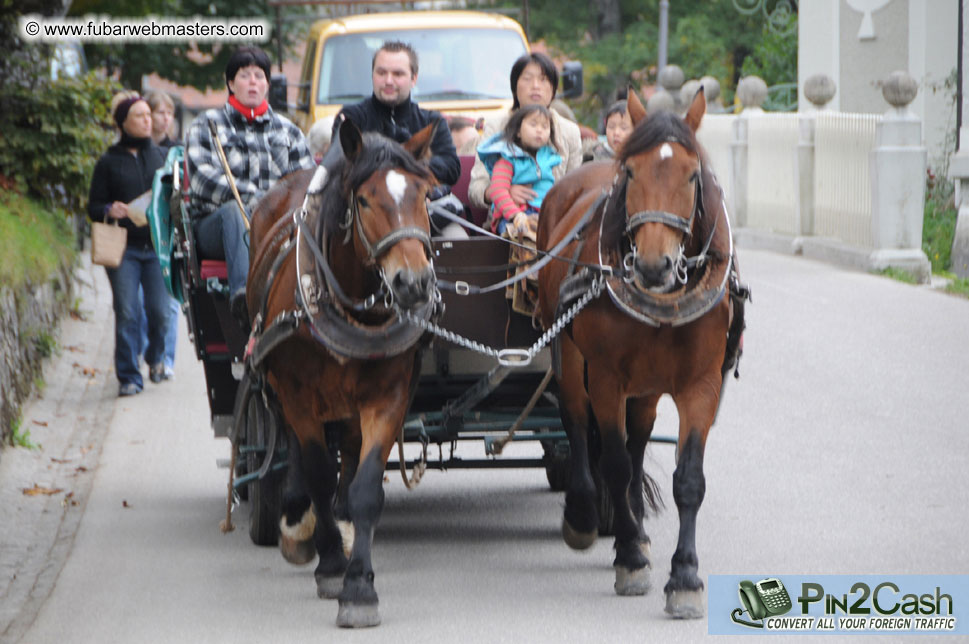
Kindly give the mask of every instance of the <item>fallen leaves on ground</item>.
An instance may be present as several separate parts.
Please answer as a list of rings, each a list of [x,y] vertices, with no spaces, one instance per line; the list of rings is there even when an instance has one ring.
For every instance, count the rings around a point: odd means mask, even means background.
[[[44,427],[48,427],[48,422],[46,421],[32,420],[31,422],[36,425]]]
[[[123,500],[122,503],[122,507],[125,508],[132,508],[133,506],[126,501],[128,500]]]
[[[22,490],[24,495],[29,496],[38,496],[42,495],[49,496],[62,492],[63,488],[49,488],[35,484],[32,488],[23,488]]]
[[[92,378],[97,376],[100,370],[96,368],[84,366],[77,362],[72,363],[72,367],[80,371],[81,374]]]
[[[83,348],[80,347],[76,345],[69,345],[65,347],[65,349],[71,352],[78,352],[82,353],[84,352]]]

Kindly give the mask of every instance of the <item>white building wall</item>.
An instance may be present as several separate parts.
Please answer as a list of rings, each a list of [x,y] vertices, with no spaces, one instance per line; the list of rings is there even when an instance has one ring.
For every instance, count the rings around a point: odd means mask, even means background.
[[[919,82],[919,93],[909,108],[924,120],[923,135],[931,168],[940,168],[942,159],[951,154],[955,127],[954,89],[946,90],[943,84],[956,67],[958,28],[958,0],[889,0],[870,14],[874,38],[858,39],[865,13],[855,8],[880,4],[869,0],[809,0],[799,3],[799,46],[798,59],[799,109],[806,112],[814,109],[802,92],[807,77],[823,72],[835,81],[838,91],[826,109],[845,112],[883,114],[889,107],[881,96],[880,82],[893,71],[905,70]]]

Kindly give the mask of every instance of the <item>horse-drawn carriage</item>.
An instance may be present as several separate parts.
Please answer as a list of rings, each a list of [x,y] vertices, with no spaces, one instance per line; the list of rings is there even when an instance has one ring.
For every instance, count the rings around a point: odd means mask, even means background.
[[[421,456],[401,463],[399,456],[387,469],[436,469],[542,467],[553,490],[564,491],[568,476],[568,445],[559,414],[554,382],[544,378],[551,363],[548,349],[535,352],[526,365],[521,358],[540,338],[541,333],[527,317],[511,311],[503,288],[468,296],[445,290],[442,294],[443,316],[437,324],[451,334],[451,341],[440,337],[426,350],[416,391],[402,431],[403,443],[421,446]],[[182,306],[197,359],[203,364],[212,427],[217,437],[229,437],[238,444],[239,454],[233,486],[240,499],[249,501],[249,533],[256,545],[275,545],[278,539],[281,489],[289,446],[270,391],[263,382],[244,378],[247,335],[230,311],[225,262],[198,258],[188,213],[188,198],[182,147],[175,147],[156,177],[149,219],[167,287]],[[483,288],[506,277],[508,244],[485,236],[450,239],[432,237],[436,273],[456,283]],[[524,457],[501,455],[503,446],[509,441],[538,441],[543,451]],[[486,457],[466,457],[458,445],[469,442],[482,443]],[[456,191],[468,207],[465,189]],[[464,164],[464,186],[471,165]],[[429,449],[439,457],[426,458]]]
[[[319,597],[339,598],[338,625],[369,626],[379,622],[370,547],[382,505],[384,472],[394,444],[420,443],[422,455],[411,467],[543,466],[553,488],[567,490],[562,536],[573,549],[588,548],[602,528],[616,532],[616,593],[643,594],[648,588],[648,542],[642,521],[651,486],[641,464],[661,394],[672,394],[680,419],[677,467],[672,488],[682,525],[666,593],[669,614],[697,618],[704,611],[694,543],[695,517],[703,496],[703,450],[725,379],[739,358],[745,289],[740,287],[723,197],[693,135],[706,109],[701,92],[684,120],[668,115],[648,119],[634,95],[628,103],[636,128],[617,164],[591,164],[569,175],[549,193],[541,214],[536,261],[542,334],[527,319],[510,314],[501,279],[509,269],[506,243],[485,236],[460,239],[431,238],[425,196],[434,179],[420,161],[429,150],[430,127],[400,145],[347,123],[340,129],[340,153],[334,164],[284,177],[252,213],[252,249],[247,301],[252,332],[246,337],[232,318],[218,266],[195,258],[182,192],[181,164],[174,152],[155,198],[161,211],[170,185],[172,222],[153,217],[157,246],[174,295],[183,301],[198,356],[204,363],[213,427],[230,435],[240,454],[235,488],[249,490],[250,534],[256,543],[279,543],[284,556],[296,564],[319,558],[315,576]],[[506,441],[522,438],[541,441],[543,457],[526,459],[497,458]],[[462,459],[454,447],[464,440],[484,441],[486,458]],[[438,461],[425,459],[429,443],[438,445]]]

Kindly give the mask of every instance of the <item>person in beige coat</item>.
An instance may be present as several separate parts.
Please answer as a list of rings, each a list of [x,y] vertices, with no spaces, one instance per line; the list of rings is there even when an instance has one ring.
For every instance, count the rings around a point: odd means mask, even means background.
[[[509,113],[486,120],[479,140],[486,141],[495,133],[502,131],[511,113],[520,107],[532,104],[540,104],[548,108],[554,98],[558,83],[558,73],[553,62],[545,54],[531,53],[518,58],[511,69],[510,82],[514,98],[514,103]],[[578,126],[552,110],[553,128],[555,135],[555,147],[564,160],[552,170],[556,182],[568,172],[580,166],[582,162],[582,146]],[[480,158],[476,158],[471,174],[468,192],[469,199],[474,206],[485,208],[490,206],[485,194],[490,182],[489,173]],[[522,185],[513,185],[510,192],[515,203],[522,205],[536,196],[530,187]]]

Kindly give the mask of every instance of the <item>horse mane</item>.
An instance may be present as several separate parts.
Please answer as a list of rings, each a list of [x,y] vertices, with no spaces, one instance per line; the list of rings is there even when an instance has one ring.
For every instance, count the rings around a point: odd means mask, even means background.
[[[701,195],[703,216],[694,219],[691,245],[697,244],[696,252],[710,234],[723,209],[719,185],[715,180],[707,155],[686,123],[679,117],[669,111],[662,111],[648,117],[635,128],[621,149],[617,158],[617,164],[621,169],[630,158],[643,153],[665,142],[678,143],[689,152],[697,155],[700,160],[703,190]],[[617,248],[625,232],[626,220],[626,190],[628,179],[620,176],[603,218],[601,243],[604,248]],[[717,256],[725,255],[722,242],[715,238],[711,248],[711,254]],[[718,231],[717,238],[722,238]]]
[[[323,190],[320,216],[322,224],[322,232],[328,236],[339,235],[339,227],[345,218],[349,195],[355,191],[370,177],[376,172],[384,168],[394,168],[417,176],[427,181],[435,181],[427,164],[418,161],[400,144],[376,132],[365,132],[363,136],[363,146],[356,160],[351,164],[341,152],[334,160],[330,171],[332,179],[328,180]]]

